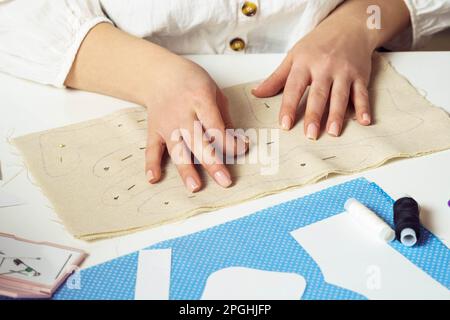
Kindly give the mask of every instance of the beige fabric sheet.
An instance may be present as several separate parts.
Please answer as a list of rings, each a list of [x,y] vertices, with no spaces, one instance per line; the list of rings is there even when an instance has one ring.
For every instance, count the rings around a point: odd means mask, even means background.
[[[231,170],[236,183],[228,189],[223,189],[205,176],[207,188],[193,195],[186,190],[173,165],[169,162],[165,168],[164,179],[159,184],[151,185],[146,182],[144,171],[144,157],[146,141],[146,111],[141,108],[126,109],[98,119],[16,138],[14,143],[22,153],[33,176],[51,202],[67,228],[75,237],[87,240],[111,237],[185,218],[203,212],[231,205],[316,181],[333,173],[348,174],[379,166],[393,158],[416,156],[450,148],[450,119],[447,113],[441,109],[433,106],[426,100],[380,56],[375,54],[370,94],[375,124],[369,127],[362,127],[349,115],[341,138],[333,138],[323,133],[318,141],[310,141],[304,137],[302,120],[289,132],[279,131],[279,146],[274,134],[272,143],[266,144],[268,153],[274,155],[279,147],[279,171],[274,175],[261,175],[261,168],[270,168],[267,164],[247,164],[231,166]],[[277,122],[281,96],[260,100],[251,95],[252,84],[244,84],[225,89],[235,126],[241,128],[278,128]],[[248,158],[264,148],[256,148],[256,140],[252,140]]]

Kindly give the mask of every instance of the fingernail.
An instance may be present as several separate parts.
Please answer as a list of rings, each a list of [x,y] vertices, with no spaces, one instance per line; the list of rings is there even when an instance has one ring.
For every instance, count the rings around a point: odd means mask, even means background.
[[[248,137],[248,136],[240,134],[237,134],[237,137],[246,144],[248,144],[250,141]]]
[[[154,175],[152,171],[153,170],[148,170],[146,174],[147,181],[150,182],[154,179]]]
[[[365,113],[362,115],[362,119],[365,123],[370,124],[371,121],[370,116],[368,113]]]
[[[195,179],[189,176],[189,177],[186,178],[186,185],[191,192],[196,192],[199,187],[199,186],[195,180]]]
[[[262,84],[264,82],[261,82],[257,84],[252,90],[258,90]]]
[[[282,118],[281,125],[283,130],[289,130],[291,127],[291,118],[289,116],[285,115]]]
[[[310,123],[307,128],[307,132],[306,134],[307,138],[312,140],[316,140],[318,135],[318,130],[317,126],[313,123]]]
[[[239,156],[247,152],[248,148],[249,148],[250,140],[246,135],[244,135],[237,133],[235,137],[236,139],[236,155],[240,155]]]
[[[340,131],[339,125],[335,122],[333,122],[330,126],[328,132],[331,135],[336,137],[339,136],[339,129]]]
[[[220,171],[215,172],[214,177],[217,182],[223,187],[227,187],[231,185],[232,182],[228,176],[223,171],[219,170]]]

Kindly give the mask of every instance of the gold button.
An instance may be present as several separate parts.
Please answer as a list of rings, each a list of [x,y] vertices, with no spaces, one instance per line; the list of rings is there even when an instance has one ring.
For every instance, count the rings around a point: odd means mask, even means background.
[[[249,1],[245,1],[242,6],[241,10],[243,14],[249,17],[253,16],[256,14],[257,10],[257,5],[254,3]]]
[[[245,47],[245,41],[240,38],[235,38],[230,41],[230,46],[232,50],[237,51],[242,51]]]

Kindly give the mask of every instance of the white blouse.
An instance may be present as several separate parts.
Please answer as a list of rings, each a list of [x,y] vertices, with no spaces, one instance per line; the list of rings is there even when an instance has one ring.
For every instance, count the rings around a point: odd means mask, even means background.
[[[19,77],[46,84],[62,87],[81,43],[90,29],[100,22],[108,22],[129,33],[149,40],[179,54],[228,54],[286,52],[301,38],[309,32],[336,7],[344,0],[253,0],[249,1],[233,0],[36,0],[0,0],[0,71]],[[426,37],[450,26],[450,0],[405,0],[411,15],[412,27],[390,43],[391,48],[418,48]]]

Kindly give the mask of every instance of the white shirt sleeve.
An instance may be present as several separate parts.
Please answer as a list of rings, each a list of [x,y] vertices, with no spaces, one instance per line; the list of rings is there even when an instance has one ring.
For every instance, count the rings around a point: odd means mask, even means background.
[[[443,30],[450,27],[450,0],[404,0],[405,3],[410,13],[411,26],[388,43],[385,47],[394,50],[417,49],[424,45],[430,36]]]
[[[101,9],[99,1],[83,0],[11,0],[4,2],[0,2],[0,71],[22,78],[59,87],[64,87],[64,82],[69,72],[78,50],[84,38],[91,28],[101,22],[110,22]]]

